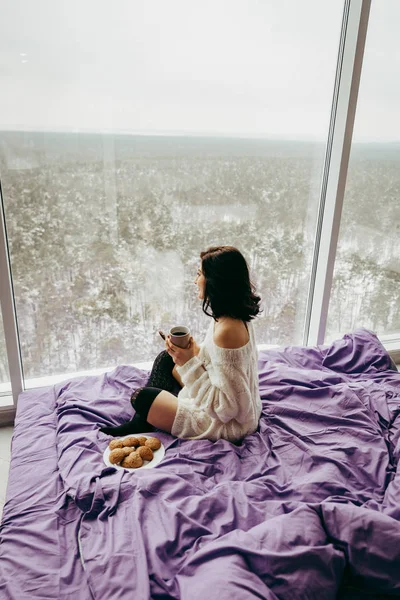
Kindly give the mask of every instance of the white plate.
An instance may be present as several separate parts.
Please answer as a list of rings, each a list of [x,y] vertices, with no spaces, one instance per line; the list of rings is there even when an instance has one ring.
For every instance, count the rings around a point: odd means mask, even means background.
[[[148,468],[152,468],[161,462],[165,454],[165,449],[160,439],[161,447],[157,450],[153,451],[154,457],[152,461],[148,461],[144,460],[142,467],[136,468],[125,468],[117,464],[110,463],[109,456],[111,451],[109,447],[107,446],[103,454],[103,459],[105,464],[120,470],[124,470],[132,472],[142,469]],[[124,436],[112,438],[116,440],[118,439],[122,440],[129,437],[144,437],[149,438],[158,436],[151,436],[144,434],[131,434]]]

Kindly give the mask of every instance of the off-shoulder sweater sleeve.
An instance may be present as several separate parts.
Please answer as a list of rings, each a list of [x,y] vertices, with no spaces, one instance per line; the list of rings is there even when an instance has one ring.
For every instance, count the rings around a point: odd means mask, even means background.
[[[212,418],[224,423],[234,419],[240,422],[244,422],[248,419],[252,404],[250,391],[239,361],[226,359],[214,364],[211,372],[208,372],[206,367],[198,356],[194,356],[182,366],[177,366],[177,370],[184,384],[197,407],[203,410]]]

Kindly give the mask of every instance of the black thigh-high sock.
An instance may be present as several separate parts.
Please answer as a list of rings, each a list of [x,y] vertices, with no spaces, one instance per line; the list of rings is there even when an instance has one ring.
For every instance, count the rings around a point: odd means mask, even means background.
[[[177,396],[181,388],[181,387],[172,374],[175,364],[172,358],[165,349],[158,354],[153,363],[152,369],[148,380],[145,387],[151,387],[163,389]]]
[[[113,427],[104,427],[99,430],[106,434],[114,437],[118,436],[122,436],[130,434],[144,433],[153,431],[155,428],[147,422],[145,418],[141,417],[139,414],[135,414],[133,418],[129,421],[119,426]]]
[[[106,427],[99,429],[104,433],[116,437],[131,434],[149,432],[154,431],[155,427],[148,423],[146,419],[150,408],[154,400],[162,390],[158,388],[148,387],[143,388],[139,388],[132,394],[131,401],[132,405],[136,411],[136,413],[132,419],[126,423],[116,427]]]

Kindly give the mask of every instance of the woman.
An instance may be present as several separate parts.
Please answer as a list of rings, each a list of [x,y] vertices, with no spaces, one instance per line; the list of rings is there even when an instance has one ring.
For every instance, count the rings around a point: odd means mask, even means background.
[[[183,349],[170,342],[170,335],[166,339],[166,350],[159,354],[154,363],[150,377],[145,387],[137,389],[130,398],[136,413],[131,421],[119,427],[100,429],[105,433],[115,436],[150,431],[157,428],[182,438],[237,441],[256,430],[261,412],[261,400],[259,395],[257,362],[258,356],[252,320],[260,311],[260,297],[255,295],[253,286],[250,281],[247,263],[240,251],[231,246],[217,246],[200,253],[201,263],[194,283],[198,286],[198,298],[202,300],[202,311],[213,319],[200,347],[192,337],[187,348]],[[173,392],[177,385],[179,391],[176,396]],[[210,306],[211,314],[207,310]]]

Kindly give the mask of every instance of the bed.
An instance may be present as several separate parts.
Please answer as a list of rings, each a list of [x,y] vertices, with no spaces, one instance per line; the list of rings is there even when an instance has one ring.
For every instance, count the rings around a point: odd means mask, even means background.
[[[238,600],[311,600],[389,598],[400,595],[400,378],[378,338],[369,330],[359,329],[328,346],[286,348],[259,352],[259,377],[263,411],[258,431],[237,445],[221,440],[217,442],[181,440],[157,431],[166,449],[164,460],[155,468],[128,472],[105,466],[102,456],[110,438],[99,432],[99,426],[121,423],[131,417],[130,390],[145,384],[148,372],[128,365],[100,376],[75,378],[52,387],[24,392],[20,397],[12,443],[11,467],[1,530],[0,559],[0,598],[10,600],[38,599],[111,600],[127,599]]]

